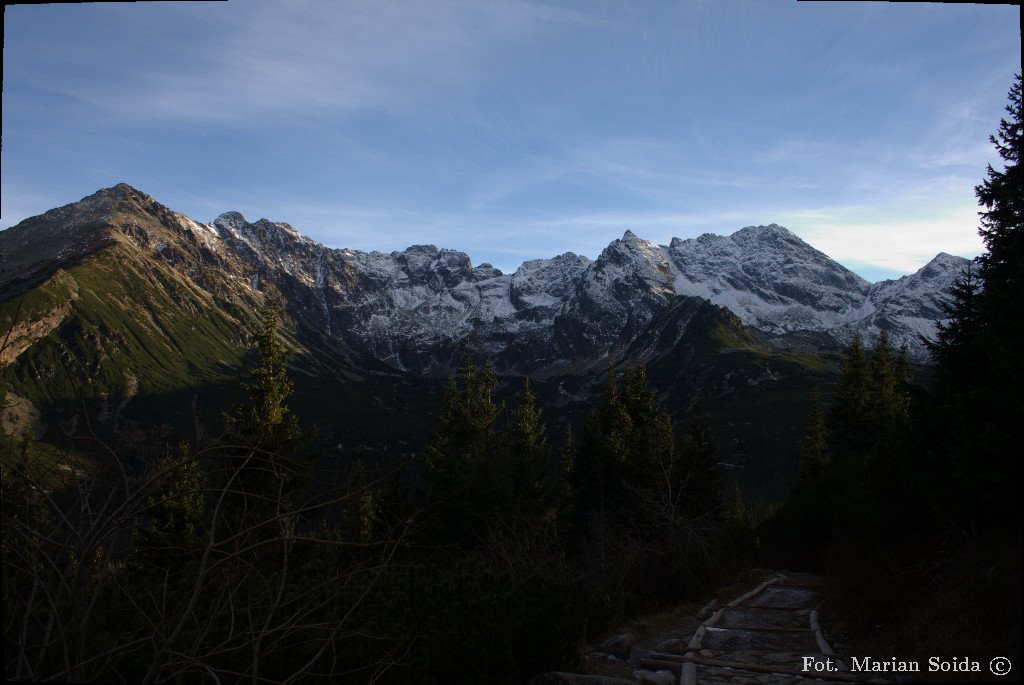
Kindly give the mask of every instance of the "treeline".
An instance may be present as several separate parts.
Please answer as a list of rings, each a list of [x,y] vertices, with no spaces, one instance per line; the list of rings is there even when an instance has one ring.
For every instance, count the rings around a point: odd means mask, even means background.
[[[714,439],[698,406],[680,435],[654,396],[641,363],[610,373],[602,401],[587,420],[554,446],[527,379],[513,408],[495,402],[497,380],[490,364],[480,366],[469,351],[449,383],[421,462],[377,473],[358,461],[345,473],[336,473],[337,461],[315,454],[288,404],[292,389],[275,313],[266,312],[242,389],[246,400],[225,410],[221,437],[143,458],[127,456],[94,440],[91,460],[33,443],[31,436],[7,436],[2,459],[4,674],[10,680],[165,682],[520,682],[536,672],[571,666],[583,641],[619,619],[702,591],[747,561],[753,545],[737,490],[728,490],[716,466]]]
[[[1020,642],[1021,568],[1020,426],[1024,425],[1024,278],[1024,189],[1021,78],[1019,74],[1009,94],[1009,120],[1004,119],[992,140],[1006,165],[1000,172],[989,165],[986,178],[977,188],[985,249],[952,289],[953,300],[931,346],[934,363],[932,384],[927,389],[913,383],[905,354],[893,352],[884,333],[869,356],[856,337],[844,359],[839,382],[827,408],[814,396],[800,463],[800,480],[788,504],[759,530],[767,552],[778,562],[789,561],[822,568],[831,577],[850,632],[870,641],[873,628],[884,624],[886,647],[903,657],[969,653],[976,657],[1006,655],[1019,664]]]
[[[829,405],[825,405],[818,390],[813,393],[804,442],[801,446],[798,477],[792,494],[781,510],[760,528],[770,559],[807,568],[820,568],[834,545],[854,545],[877,542],[899,532],[928,527],[935,523],[930,511],[934,492],[927,486],[929,467],[921,462],[920,443],[912,438],[920,422],[924,390],[913,382],[913,371],[904,346],[894,351],[884,330],[870,354],[864,347],[859,334],[855,334],[841,364],[840,375]]]
[[[414,648],[412,657],[442,654],[430,661],[430,673],[444,682],[519,682],[536,672],[572,666],[585,639],[632,614],[661,607],[712,587],[750,560],[754,538],[746,522],[738,489],[728,489],[715,461],[716,448],[707,417],[696,407],[681,436],[650,388],[643,363],[628,364],[618,373],[610,372],[601,401],[579,428],[569,426],[558,447],[554,445],[527,378],[511,408],[495,400],[498,379],[491,364],[479,364],[468,349],[461,366],[449,381],[419,477],[403,480],[414,486],[404,493],[385,488],[372,490],[359,527],[369,529],[380,512],[393,512],[397,496],[412,513],[408,545],[402,551],[421,584],[441,594],[444,610],[430,618],[406,605],[401,591],[391,617],[403,635],[414,628],[403,621],[430,625]]]
[[[427,447],[424,479],[425,539],[455,554],[483,555],[504,568],[561,569],[568,572],[588,603],[581,615],[600,625],[656,603],[672,601],[706,587],[735,565],[752,543],[738,489],[727,489],[716,460],[717,449],[707,416],[696,406],[681,436],[650,388],[643,363],[626,364],[620,373],[610,372],[599,405],[575,431],[570,424],[557,455],[550,447],[545,427],[527,378],[513,409],[496,404],[493,395],[497,382],[490,364],[481,368],[467,352],[464,363],[450,383],[431,444]]]

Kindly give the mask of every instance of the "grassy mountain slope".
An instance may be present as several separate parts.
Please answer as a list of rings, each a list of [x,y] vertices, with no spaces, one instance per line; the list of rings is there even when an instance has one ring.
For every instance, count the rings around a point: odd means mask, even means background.
[[[244,277],[246,266],[203,245],[202,229],[124,185],[33,219],[0,234],[0,250],[13,257],[0,274],[0,334],[7,338],[0,353],[0,381],[5,399],[3,430],[18,433],[28,426],[48,441],[93,430],[106,439],[137,443],[177,439],[218,430],[221,412],[238,399],[237,384],[262,306],[281,302],[273,287],[256,292]],[[285,310],[283,334],[294,351],[295,406],[307,428],[317,425],[321,443],[362,444],[384,434],[396,440],[423,436],[426,423],[419,386],[432,383],[417,381],[290,318]],[[407,417],[384,431],[384,416],[394,412]]]
[[[284,337],[296,352],[291,362],[296,391],[291,403],[307,429],[316,426],[316,442],[326,451],[365,446],[392,457],[420,450],[429,433],[430,417],[439,408],[441,380],[413,377],[349,348],[302,319],[302,303],[289,305],[288,286],[263,277],[256,286],[257,264],[199,225],[124,184],[26,221],[0,234],[0,251],[6,257],[0,272],[0,329],[7,338],[0,353],[0,377],[5,395],[4,430],[17,433],[29,425],[48,440],[93,429],[112,439],[140,443],[192,437],[218,431],[222,411],[239,398],[238,383],[262,305],[281,307]],[[556,436],[567,421],[581,422],[600,395],[607,372],[629,359],[644,358],[661,397],[681,424],[699,397],[715,423],[723,461],[752,498],[777,499],[793,479],[810,390],[818,384],[826,394],[836,366],[812,353],[780,349],[743,326],[736,316],[699,298],[680,297],[633,339],[565,374],[539,381],[535,388]],[[511,403],[522,384],[513,377],[502,383],[502,392]]]

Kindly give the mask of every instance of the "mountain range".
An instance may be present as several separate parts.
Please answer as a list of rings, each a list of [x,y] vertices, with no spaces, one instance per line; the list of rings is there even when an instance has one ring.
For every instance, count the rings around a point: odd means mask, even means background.
[[[505,376],[529,375],[540,383],[538,394],[553,408],[592,395],[603,374],[627,358],[642,358],[659,373],[662,394],[682,410],[697,396],[746,398],[740,424],[763,409],[764,397],[750,392],[785,377],[804,379],[792,385],[794,393],[831,378],[838,354],[858,331],[869,348],[883,330],[918,363],[928,362],[922,337],[931,337],[951,287],[968,260],[941,253],[913,275],[870,284],[778,224],[742,228],[729,236],[705,235],[660,246],[626,231],[595,259],[571,253],[525,262],[511,275],[485,264],[473,266],[466,253],[425,244],[390,253],[327,248],[283,222],[251,221],[232,211],[204,224],[171,210],[124,183],[22,222],[0,233],[0,323],[5,329],[0,372],[7,389],[4,420],[10,425],[53,424],[64,410],[62,431],[72,427],[72,411],[60,408],[86,391],[95,413],[111,425],[143,427],[153,413],[130,420],[133,397],[148,396],[147,406],[166,407],[166,423],[189,427],[189,407],[200,396],[226,398],[241,366],[260,307],[272,303],[283,311],[300,385],[312,389],[308,401],[315,412],[356,417],[364,440],[390,411],[416,415],[421,435],[439,392],[439,383],[456,365],[467,343]]]
[[[526,262],[510,275],[484,264],[474,267],[465,253],[422,244],[391,254],[328,248],[306,237],[287,224],[263,219],[250,224],[239,212],[227,212],[205,225],[165,208],[146,195],[123,184],[22,222],[0,234],[0,286],[8,296],[61,265],[71,264],[118,241],[160,259],[196,287],[215,297],[235,290],[238,297],[258,299],[264,291],[280,297],[286,308],[315,328],[398,369],[427,374],[448,372],[452,357],[468,338],[503,371],[547,374],[594,363],[594,358],[626,346],[678,297],[699,297],[731,311],[740,321],[780,345],[810,337],[818,347],[845,347],[856,330],[869,346],[884,329],[895,344],[906,344],[915,361],[927,361],[921,336],[932,337],[950,286],[967,264],[967,260],[942,253],[911,276],[870,284],[777,224],[744,228],[728,236],[704,235],[659,246],[627,231],[594,260],[571,253]]]

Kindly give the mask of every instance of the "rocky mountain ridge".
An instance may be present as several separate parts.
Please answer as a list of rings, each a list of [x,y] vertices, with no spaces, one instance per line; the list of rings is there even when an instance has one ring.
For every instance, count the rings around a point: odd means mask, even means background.
[[[710,235],[658,245],[626,231],[594,260],[571,253],[526,262],[510,275],[485,264],[474,267],[465,253],[423,244],[390,254],[326,248],[287,224],[262,219],[251,224],[238,212],[226,212],[207,225],[170,210],[124,183],[0,232],[0,286],[7,298],[60,267],[117,241],[160,258],[201,289],[226,299],[239,290],[254,298],[271,297],[309,325],[396,368],[431,375],[445,375],[467,339],[504,372],[548,375],[578,368],[591,368],[628,346],[680,298],[701,298],[731,311],[742,322],[781,346],[812,340],[819,347],[842,347],[858,331],[869,345],[883,329],[896,344],[906,343],[916,361],[927,360],[919,335],[931,336],[951,286],[968,261],[942,253],[913,275],[871,285],[779,225],[748,227],[727,236]]]

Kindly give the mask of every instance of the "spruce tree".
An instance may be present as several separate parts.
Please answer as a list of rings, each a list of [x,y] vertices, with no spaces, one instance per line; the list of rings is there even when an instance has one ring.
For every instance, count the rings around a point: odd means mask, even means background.
[[[274,454],[289,454],[297,448],[301,435],[295,415],[291,412],[286,402],[293,392],[294,384],[288,376],[287,368],[292,352],[284,346],[279,339],[280,320],[276,310],[269,308],[262,311],[260,327],[255,337],[256,362],[248,371],[248,380],[242,382],[241,387],[248,395],[247,402],[236,406],[227,416],[231,436],[242,444]]]
[[[1019,446],[1008,437],[1016,433],[1024,418],[1024,399],[1020,390],[1024,381],[1024,356],[1020,352],[1024,331],[1024,171],[1021,166],[1024,131],[1022,111],[1021,75],[1017,75],[1009,93],[1008,117],[1001,120],[997,134],[990,138],[1004,162],[1002,171],[988,165],[986,178],[975,190],[982,209],[980,233],[987,249],[978,259],[978,280],[974,280],[969,272],[954,288],[954,303],[949,322],[939,328],[937,342],[931,347],[937,365],[935,393],[939,407],[938,421],[948,428],[936,449],[948,456],[951,479],[957,482],[953,494],[965,504],[962,516],[983,518],[986,523],[1020,520],[1020,501],[1010,484],[1018,482],[1020,470]]]
[[[926,341],[937,370],[937,383],[955,387],[964,387],[966,383],[983,371],[984,360],[981,345],[984,323],[980,308],[981,282],[978,276],[976,264],[972,260],[950,289],[951,301],[942,305],[946,321],[936,322],[936,336],[934,341]]]
[[[1021,354],[1021,342],[1024,338],[1024,169],[1021,165],[1024,148],[1024,123],[1022,111],[1021,75],[1017,74],[1009,95],[1010,104],[1005,107],[1011,118],[1001,120],[998,133],[990,138],[1005,163],[1001,172],[988,165],[986,178],[975,190],[982,208],[980,232],[987,250],[978,257],[983,290],[980,296],[981,312],[986,329],[985,344],[990,374],[987,380],[991,395],[987,398],[1000,421],[1006,421],[1006,426],[1019,424],[1024,418],[1024,401],[1021,396],[1021,388],[1024,383],[1024,361]]]
[[[901,406],[896,366],[892,348],[886,331],[882,329],[868,365],[868,419],[875,432],[889,427],[899,414]]]
[[[988,250],[980,256],[981,277],[985,284],[988,313],[1009,323],[1021,324],[1019,317],[1013,317],[1013,312],[1022,313],[1024,306],[1021,301],[1024,290],[1024,277],[1019,266],[1024,262],[1024,172],[1021,165],[1024,148],[1024,116],[1022,112],[1021,74],[1017,74],[1008,96],[1011,103],[1005,107],[1011,119],[1001,119],[998,134],[989,137],[1005,163],[1003,171],[998,171],[988,164],[986,179],[974,190],[982,207],[980,233]]]
[[[592,412],[585,425],[578,450],[578,457],[576,465],[575,494],[579,506],[602,520],[610,513],[618,510],[628,502],[629,484],[629,456],[633,448],[633,422],[627,409],[622,400],[617,374],[611,370],[606,381],[600,406]]]
[[[365,466],[361,458],[357,458],[351,469],[346,490],[346,504],[342,531],[347,538],[359,542],[371,542],[378,527],[377,516],[377,504],[375,493],[368,483]]]
[[[627,363],[624,367],[622,385],[622,403],[637,429],[655,411],[655,394],[650,386],[644,361],[640,360],[635,363]]]
[[[702,519],[717,523],[723,513],[722,507],[724,482],[717,459],[718,449],[709,418],[704,412],[701,404],[698,400],[695,404],[683,435],[681,449],[686,465],[687,478],[686,497],[688,512],[691,519]]]
[[[516,514],[531,518],[545,515],[553,504],[557,486],[556,480],[551,473],[551,460],[548,449],[546,431],[528,378],[524,378],[523,388],[518,400],[518,405],[513,409],[503,442],[506,458],[506,467],[513,490],[514,509]]]
[[[869,372],[864,350],[859,332],[855,332],[841,366],[839,381],[830,410],[830,431],[836,451],[844,457],[861,452],[870,441],[871,431],[869,416]]]
[[[497,382],[492,363],[482,368],[474,361],[472,349],[467,345],[463,359],[463,364],[449,380],[444,394],[442,410],[435,420],[431,441],[426,449],[427,508],[433,513],[431,529],[433,538],[439,542],[467,547],[478,544],[487,530],[511,505],[511,488],[496,447],[497,429],[496,424],[501,408],[495,403],[493,395]]]
[[[741,528],[746,527],[746,512],[745,505],[739,483],[734,481],[729,491],[725,517],[727,525],[734,528]]]
[[[674,554],[679,547],[679,540],[686,516],[686,499],[689,483],[689,465],[687,455],[677,440],[674,424],[665,407],[659,407],[653,413],[646,428],[645,449],[649,452],[644,461],[646,469],[637,474],[640,506],[647,510],[647,526],[666,539],[669,554]]]
[[[205,524],[204,494],[206,479],[196,460],[192,456],[187,445],[182,445],[178,454],[167,454],[156,461],[148,470],[147,479],[155,493],[144,500],[148,521],[133,530],[134,557],[137,561],[175,572],[187,557],[198,549]]]
[[[253,541],[284,535],[295,523],[293,513],[294,501],[305,480],[305,467],[296,457],[302,438],[297,419],[286,404],[294,387],[286,371],[291,352],[278,340],[280,324],[278,313],[269,307],[261,313],[261,325],[255,337],[254,351],[256,359],[240,386],[247,395],[246,401],[237,404],[224,416],[227,425],[226,444],[221,450],[220,468],[211,476],[219,498],[213,509],[220,514],[216,525],[223,528],[217,539],[235,535],[236,547],[251,545]]]
[[[801,489],[812,487],[831,460],[828,444],[828,436],[825,411],[822,405],[819,389],[815,386],[812,396],[804,441],[801,447],[797,487]]]
[[[576,507],[576,498],[575,487],[577,476],[576,470],[578,458],[576,440],[571,423],[567,423],[560,455],[560,465],[559,469],[560,479],[558,494],[559,514],[569,514],[570,518]]]

